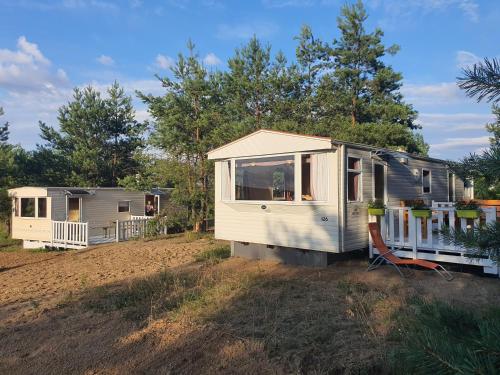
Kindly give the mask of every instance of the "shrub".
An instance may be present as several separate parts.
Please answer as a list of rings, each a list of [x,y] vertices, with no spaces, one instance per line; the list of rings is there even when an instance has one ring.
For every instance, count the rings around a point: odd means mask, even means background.
[[[454,206],[456,210],[478,210],[479,208],[479,204],[476,202],[472,200],[470,201],[460,201],[456,202]]]
[[[376,199],[374,200],[370,200],[368,203],[368,208],[375,209],[385,209],[386,207],[383,200],[381,199]]]
[[[500,367],[500,310],[492,309],[482,314],[475,313],[440,302],[427,303],[417,300],[410,307],[408,314],[398,315],[402,325],[399,331],[399,336],[401,343],[391,356],[391,364],[395,373],[424,374],[497,374]]]
[[[229,258],[231,255],[231,251],[229,246],[220,246],[222,247],[217,247],[212,249],[206,250],[196,255],[195,258],[197,262],[206,261],[217,262],[223,259]]]

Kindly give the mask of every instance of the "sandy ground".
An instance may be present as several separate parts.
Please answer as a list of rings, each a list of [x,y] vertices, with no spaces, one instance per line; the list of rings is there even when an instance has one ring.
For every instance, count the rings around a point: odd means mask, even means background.
[[[216,244],[208,238],[187,242],[180,238],[146,242],[133,242],[105,245],[84,250],[58,253],[0,252],[0,374],[59,374],[190,373],[285,373],[291,370],[274,359],[262,347],[268,343],[251,334],[236,329],[265,310],[268,315],[266,303],[290,303],[289,296],[295,289],[300,291],[299,299],[305,296],[300,286],[310,288],[309,303],[321,305],[325,310],[311,310],[309,327],[314,327],[314,314],[331,314],[337,325],[336,351],[344,369],[346,361],[370,361],[378,352],[369,350],[375,345],[362,329],[359,321],[351,319],[350,300],[337,291],[336,285],[341,280],[351,283],[361,282],[380,291],[387,297],[398,296],[394,301],[374,310],[372,318],[386,320],[403,296],[413,295],[458,303],[468,308],[477,309],[495,302],[500,304],[500,280],[456,273],[454,282],[448,283],[430,272],[417,271],[411,280],[403,280],[387,266],[369,274],[365,272],[366,260],[345,260],[325,269],[296,267],[232,258],[217,266],[219,274],[235,277],[245,273],[256,275],[267,281],[274,296],[262,296],[262,284],[257,291],[249,287],[237,293],[229,290],[214,314],[201,323],[160,317],[146,324],[124,318],[122,311],[97,312],[83,307],[78,301],[80,297],[100,288],[125,288],[131,281],[154,275],[166,269],[178,270],[190,266],[196,254]],[[244,310],[262,303],[257,313]],[[285,280],[278,288],[272,283]],[[277,325],[288,319],[286,315]]]

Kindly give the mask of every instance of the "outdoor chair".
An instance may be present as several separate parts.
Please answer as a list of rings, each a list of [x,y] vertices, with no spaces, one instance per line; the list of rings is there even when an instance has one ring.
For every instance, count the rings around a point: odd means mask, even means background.
[[[433,270],[437,272],[442,277],[447,281],[451,281],[453,277],[442,265],[429,261],[418,259],[402,259],[393,254],[393,251],[388,248],[384,242],[380,233],[377,223],[373,222],[368,224],[373,246],[379,251],[379,254],[368,267],[367,271],[372,271],[382,265],[384,261],[394,266],[401,276],[406,277],[400,267],[403,266],[408,269],[408,265],[414,265]]]

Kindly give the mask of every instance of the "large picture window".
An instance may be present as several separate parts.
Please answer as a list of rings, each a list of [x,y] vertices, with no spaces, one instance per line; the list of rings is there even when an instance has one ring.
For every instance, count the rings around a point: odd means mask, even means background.
[[[303,154],[301,157],[302,191],[302,201],[326,201],[328,198],[328,153],[321,153],[319,154]]]
[[[284,156],[236,160],[236,170],[235,183],[236,191],[236,200],[251,200],[274,201],[293,201],[295,197],[294,180],[294,155]]]
[[[347,173],[348,175],[347,187],[348,193],[348,201],[353,202],[361,201],[361,177],[362,173],[361,164],[361,159],[354,157],[348,157]]]

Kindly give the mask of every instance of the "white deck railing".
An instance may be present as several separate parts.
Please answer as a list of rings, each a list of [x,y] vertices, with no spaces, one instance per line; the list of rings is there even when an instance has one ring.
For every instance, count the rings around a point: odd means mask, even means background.
[[[148,216],[147,218],[122,221],[116,221],[116,242],[128,240],[134,238],[139,238],[144,237],[153,231],[160,234],[167,234],[167,229],[166,225],[162,225],[161,223],[155,224],[159,227],[154,227],[152,223],[148,223],[152,218]]]
[[[482,214],[480,218],[474,219],[456,218],[456,209],[452,207],[435,203],[432,208],[432,216],[428,218],[415,218],[409,207],[387,207],[385,215],[378,218],[371,216],[370,221],[379,221],[381,233],[387,246],[396,251],[397,256],[416,259],[423,259],[453,263],[481,265],[489,268],[493,267],[492,272],[497,273],[498,269],[489,259],[469,257],[465,249],[445,242],[438,231],[446,224],[452,230],[458,226],[463,230],[467,230],[472,227],[476,227],[482,222],[490,223],[496,221],[496,212],[494,207],[487,207],[481,208]],[[370,256],[378,252],[372,247],[370,238]]]
[[[65,245],[69,245],[80,246],[84,247],[88,246],[89,239],[88,234],[88,224],[80,222],[56,221],[52,221],[52,243],[58,245],[64,244]]]

